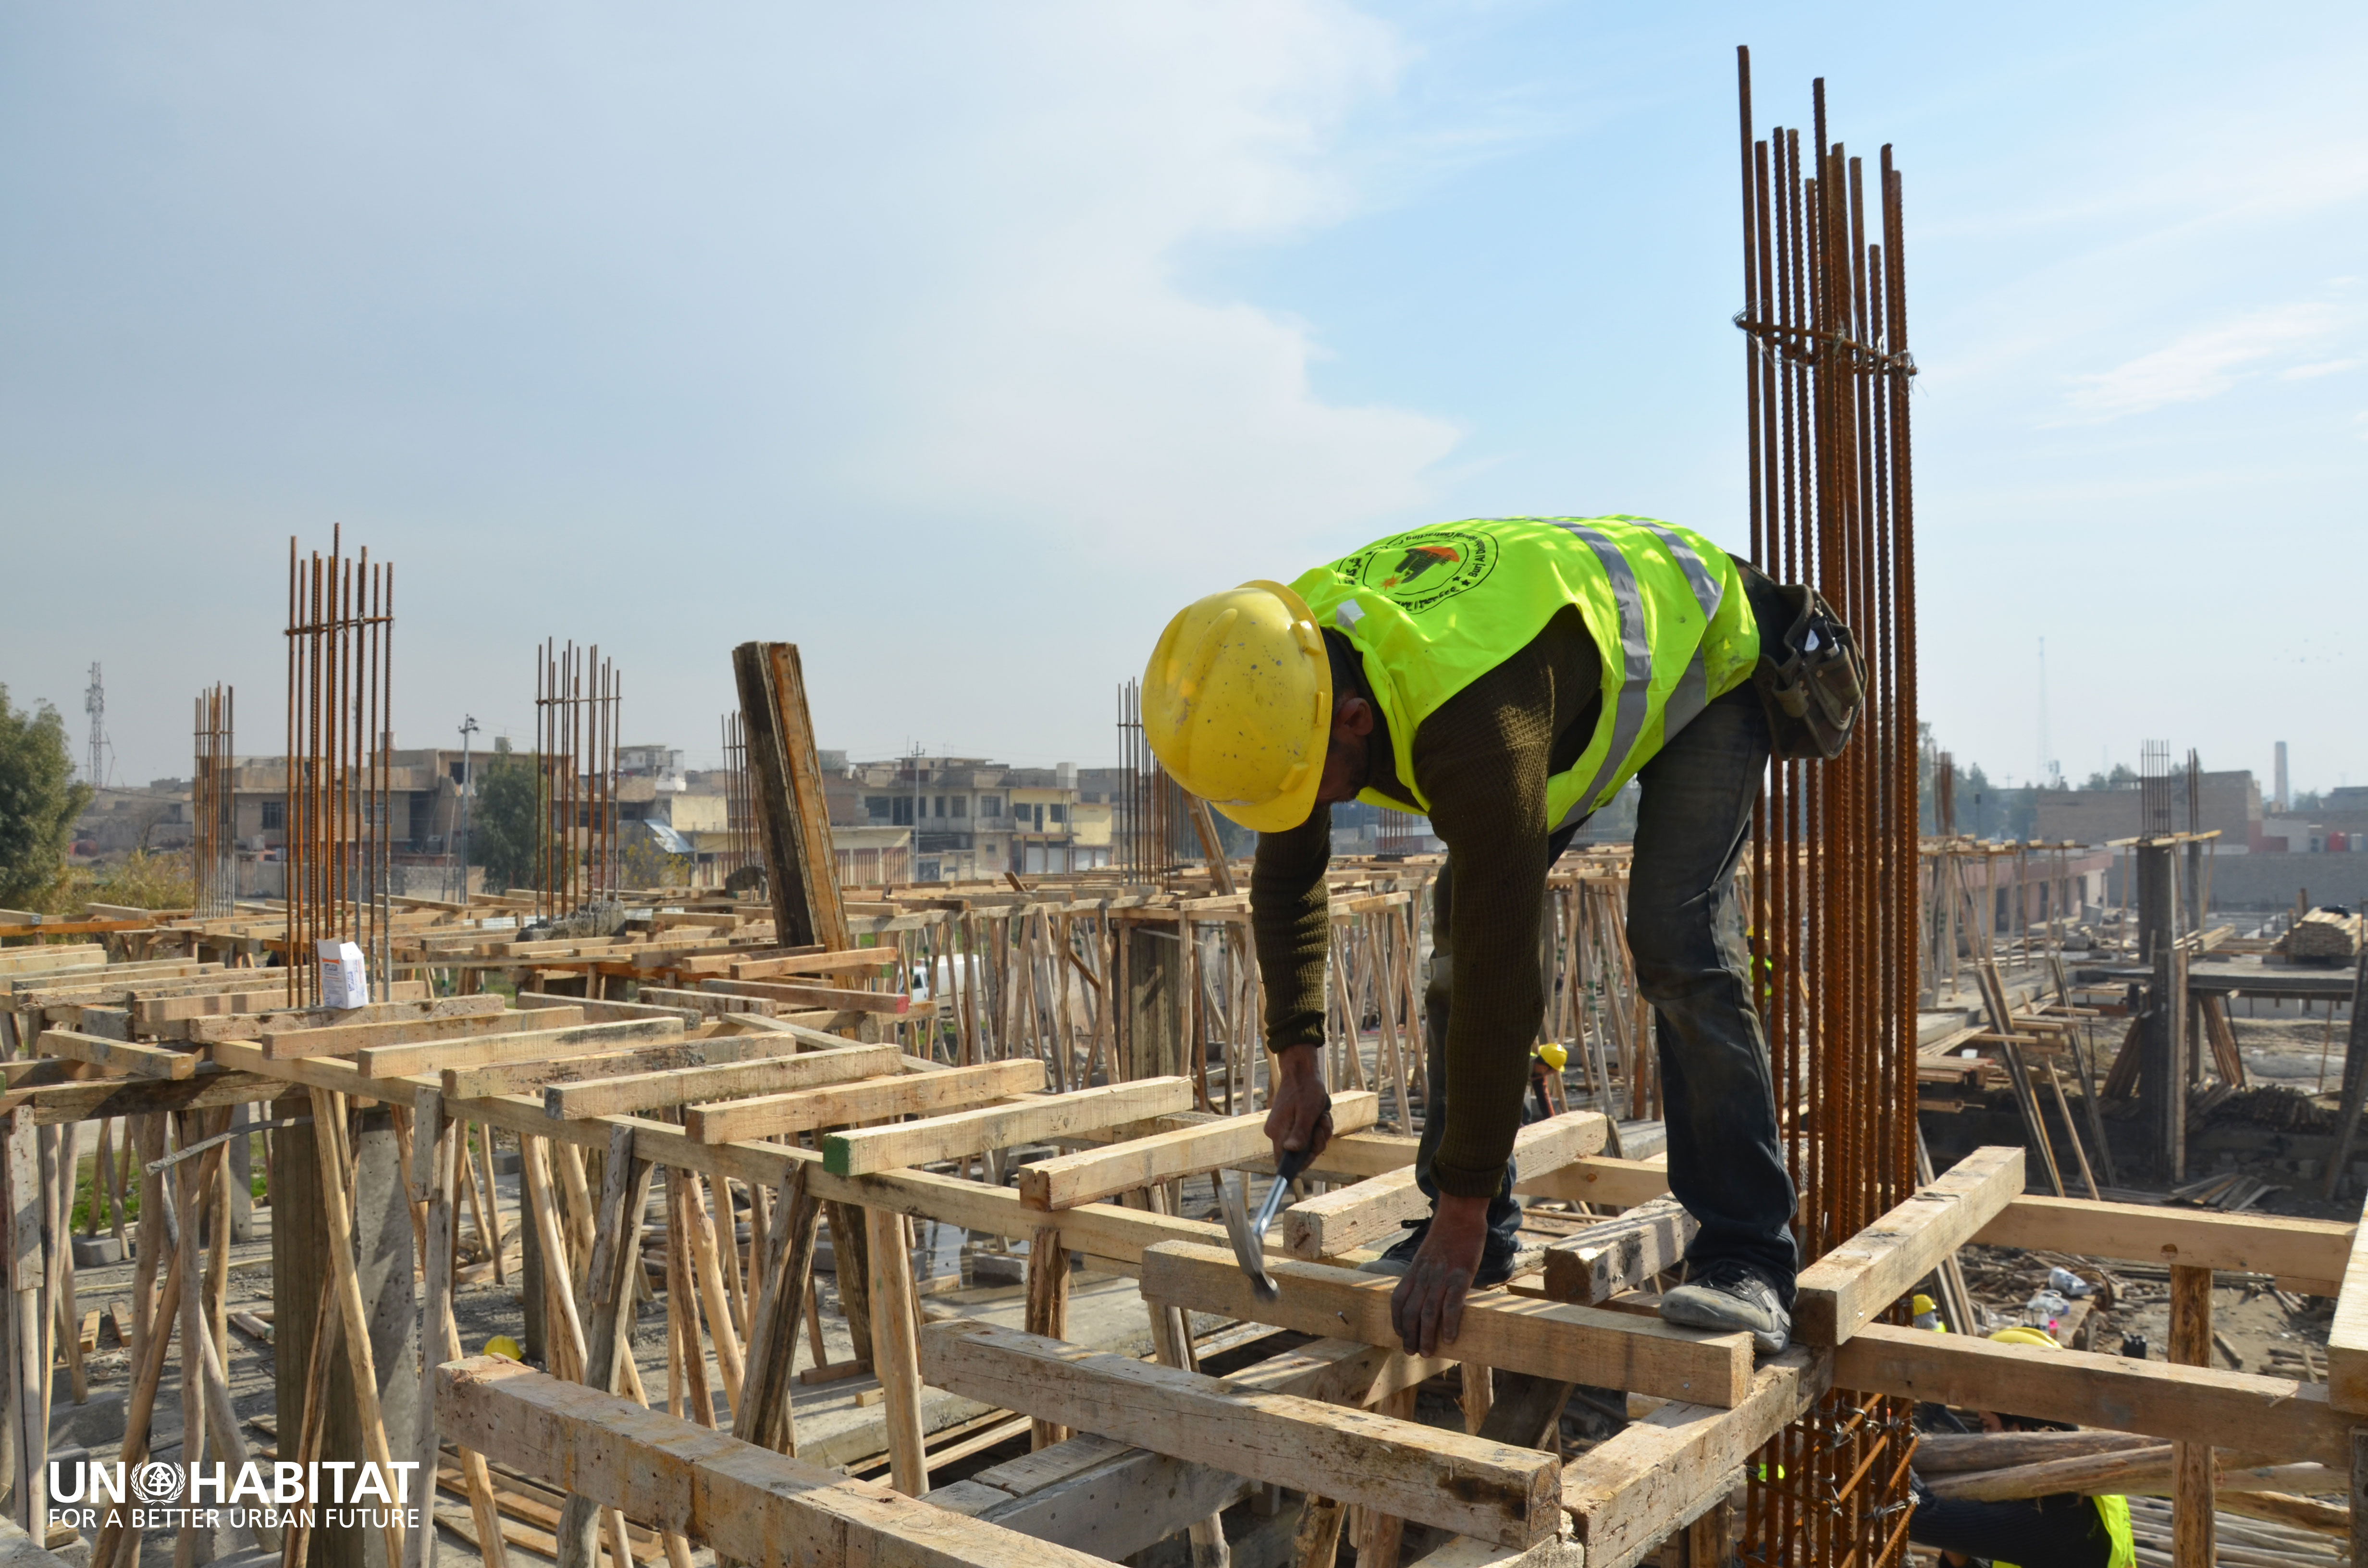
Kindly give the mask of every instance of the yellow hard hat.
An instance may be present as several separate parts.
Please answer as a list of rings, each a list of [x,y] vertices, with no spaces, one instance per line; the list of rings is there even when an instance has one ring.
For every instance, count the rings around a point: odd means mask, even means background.
[[[486,1340],[483,1354],[523,1362],[523,1348],[516,1339],[507,1335],[496,1335]]]
[[[1918,1293],[1912,1296],[1911,1306],[1911,1315],[1921,1315],[1937,1312],[1937,1304],[1932,1298],[1926,1294]]]
[[[1990,1341],[2005,1344],[2026,1345],[2055,1350],[2062,1349],[2060,1343],[2044,1330],[2032,1326],[2017,1325],[1997,1330],[1987,1336]]]
[[[1559,1072],[1565,1066],[1569,1055],[1565,1047],[1555,1041],[1547,1041],[1537,1047],[1536,1054],[1550,1070]]]
[[[1300,827],[1312,813],[1328,744],[1333,696],[1330,668],[1323,639],[1304,601],[1284,584],[1260,580],[1196,600],[1169,621],[1153,652],[1144,679],[1142,718],[1145,740],[1171,777],[1240,824],[1262,833]]]

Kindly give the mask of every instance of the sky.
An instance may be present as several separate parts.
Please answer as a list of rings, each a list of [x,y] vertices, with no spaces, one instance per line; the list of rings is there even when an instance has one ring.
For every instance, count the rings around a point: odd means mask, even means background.
[[[1287,578],[1393,530],[1463,517],[1636,512],[1746,544],[1736,44],[1752,45],[1759,127],[1807,124],[1812,77],[1827,78],[1833,133],[1871,160],[1886,142],[1905,174],[1924,714],[1941,743],[2003,780],[2135,761],[2147,738],[2263,776],[2286,739],[2298,790],[2368,781],[2362,497],[2368,487],[2368,7],[2335,6],[1681,6],[1302,0],[643,7],[614,4],[51,6],[4,0],[0,19],[0,685],[62,708],[79,750],[89,665],[102,662],[118,782],[188,774],[190,699],[216,680],[241,691],[241,752],[279,748],[288,540],[325,551],[333,524],[397,568],[397,744],[452,744],[464,713],[492,735],[531,736],[534,658],[546,636],[600,645],[624,676],[624,734],[714,762],[737,642],[799,642],[821,744],[875,757],[919,747],[1029,764],[1115,761],[1114,697],[1177,606],[1250,576]]]

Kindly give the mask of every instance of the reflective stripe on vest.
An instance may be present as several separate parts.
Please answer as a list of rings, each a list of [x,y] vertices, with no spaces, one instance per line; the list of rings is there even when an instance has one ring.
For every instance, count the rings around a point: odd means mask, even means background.
[[[1713,699],[1748,680],[1758,656],[1758,633],[1733,561],[1692,531],[1647,518],[1609,517],[1484,519],[1440,525],[1395,536],[1304,574],[1293,584],[1320,622],[1337,628],[1359,650],[1369,686],[1388,722],[1398,778],[1412,799],[1401,802],[1367,790],[1361,798],[1376,804],[1429,810],[1413,777],[1412,748],[1421,724],[1440,705],[1529,643],[1556,612],[1577,608],[1601,657],[1603,700],[1596,730],[1576,763],[1548,781],[1548,830],[1582,820],[1609,801],[1636,770]]]

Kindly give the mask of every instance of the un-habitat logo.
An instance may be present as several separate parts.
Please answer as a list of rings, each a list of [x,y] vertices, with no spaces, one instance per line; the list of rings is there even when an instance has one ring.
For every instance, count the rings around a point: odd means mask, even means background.
[[[153,1460],[134,1466],[87,1461],[51,1462],[49,1468],[50,1524],[94,1532],[118,1512],[127,1528],[369,1528],[398,1523],[407,1529],[421,1528],[423,1510],[407,1497],[417,1461],[395,1461],[383,1469],[373,1462],[339,1461],[244,1463],[233,1477],[225,1463],[185,1466]]]

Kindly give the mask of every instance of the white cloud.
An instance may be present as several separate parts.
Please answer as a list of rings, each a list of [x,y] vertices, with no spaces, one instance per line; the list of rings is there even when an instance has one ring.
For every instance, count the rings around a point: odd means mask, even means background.
[[[2296,366],[2280,372],[2280,379],[2291,381],[2309,380],[2354,369],[2366,361],[2359,358],[2347,358]]]
[[[2202,401],[2226,392],[2259,368],[2260,361],[2282,356],[2318,351],[2356,313],[2328,302],[2309,301],[2256,312],[2227,324],[2186,335],[2162,348],[2129,360],[2103,373],[2075,377],[2067,402],[2076,415],[2101,421],[2144,413],[2176,403]]]

